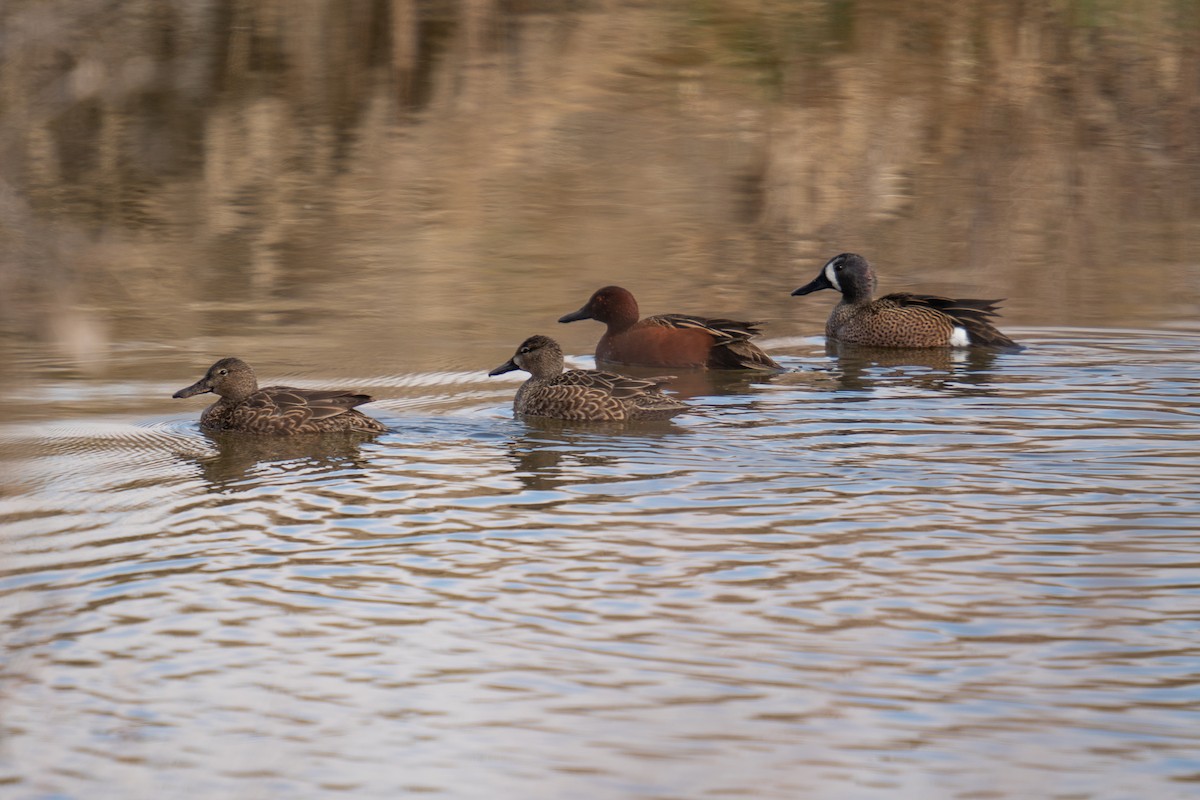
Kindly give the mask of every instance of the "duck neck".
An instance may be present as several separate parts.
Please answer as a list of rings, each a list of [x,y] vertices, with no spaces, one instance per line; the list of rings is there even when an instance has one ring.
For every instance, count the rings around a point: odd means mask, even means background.
[[[238,404],[246,400],[258,390],[257,382],[254,380],[250,380],[223,387],[225,391],[220,397],[220,402],[230,405],[230,406]]]
[[[514,408],[518,409],[522,408],[525,397],[531,393],[549,384],[555,376],[537,375],[532,374],[518,389],[513,400]]]
[[[877,282],[873,271],[868,271],[861,282],[857,280],[848,283],[843,290],[843,302],[849,304],[863,304],[871,301],[875,292]]]
[[[607,325],[607,333],[611,335],[625,331],[634,326],[640,319],[639,308],[636,301],[631,295],[626,295],[615,297],[607,309],[604,321]]]

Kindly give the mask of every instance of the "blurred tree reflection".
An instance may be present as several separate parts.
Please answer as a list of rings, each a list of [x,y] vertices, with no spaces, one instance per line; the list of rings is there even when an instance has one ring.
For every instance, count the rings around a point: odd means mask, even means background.
[[[1136,291],[1150,304],[1175,302],[1172,286],[1138,271],[1186,260],[1200,241],[1200,2],[1022,4],[934,0],[898,5],[842,1],[553,2],[532,0],[218,1],[128,0],[116,3],[28,0],[0,6],[0,287],[5,328],[46,333],[45,320],[71,311],[108,323],[114,336],[165,336],[179,321],[133,309],[161,308],[318,297],[328,311],[380,308],[381,288],[403,277],[411,325],[433,325],[447,314],[486,314],[494,298],[463,298],[463,282],[504,278],[503,292],[543,291],[554,306],[586,284],[636,279],[648,269],[719,288],[733,303],[789,285],[794,257],[818,259],[835,247],[877,248],[900,284],[933,265],[972,285],[1018,287],[1030,299],[1013,313],[1110,316]],[[547,286],[546,274],[578,276],[579,285]]]

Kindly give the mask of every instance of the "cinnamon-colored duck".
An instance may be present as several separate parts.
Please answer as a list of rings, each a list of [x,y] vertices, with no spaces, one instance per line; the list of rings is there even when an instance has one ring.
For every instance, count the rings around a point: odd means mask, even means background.
[[[558,319],[562,323],[592,318],[608,325],[597,345],[595,355],[597,361],[636,366],[733,370],[782,370],[781,366],[749,340],[760,334],[760,322],[745,322],[721,318],[710,318],[681,314],[664,314],[639,319],[639,307],[632,293],[620,286],[606,286],[596,291],[582,308]]]

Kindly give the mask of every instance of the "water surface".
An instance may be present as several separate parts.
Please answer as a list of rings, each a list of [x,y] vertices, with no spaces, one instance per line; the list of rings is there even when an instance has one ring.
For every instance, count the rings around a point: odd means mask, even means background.
[[[1028,352],[972,359],[829,360],[816,343],[796,342],[780,355],[796,371],[696,392],[693,412],[673,422],[627,427],[512,420],[509,382],[461,372],[378,386],[376,410],[395,430],[375,440],[300,446],[199,434],[191,412],[78,415],[71,423],[4,425],[5,473],[15,477],[4,500],[5,778],[23,795],[123,796],[169,792],[242,796],[349,791],[365,795],[665,797],[926,796],[1029,796],[1186,796],[1200,775],[1197,701],[1200,563],[1194,544],[1200,451],[1200,333],[1021,330]],[[90,381],[73,399],[102,406],[118,396],[168,397],[173,383]],[[25,398],[54,401],[53,383]]]

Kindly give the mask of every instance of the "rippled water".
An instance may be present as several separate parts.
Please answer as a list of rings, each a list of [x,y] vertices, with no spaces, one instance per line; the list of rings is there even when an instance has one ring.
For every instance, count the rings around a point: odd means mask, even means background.
[[[63,382],[49,373],[23,387],[0,431],[6,487],[0,503],[4,665],[0,706],[0,784],[17,796],[378,796],[658,798],[735,797],[1190,797],[1200,782],[1200,469],[1200,334],[1182,331],[1014,330],[1026,353],[932,359],[824,354],[818,338],[767,342],[794,372],[750,379],[684,375],[679,386],[696,410],[672,422],[628,427],[514,421],[508,407],[516,380],[484,378],[483,370],[353,380],[383,399],[369,408],[394,428],[376,440],[290,444],[204,437],[194,426],[201,405],[169,400],[178,380]],[[76,407],[69,421],[33,420],[38,404]]]

